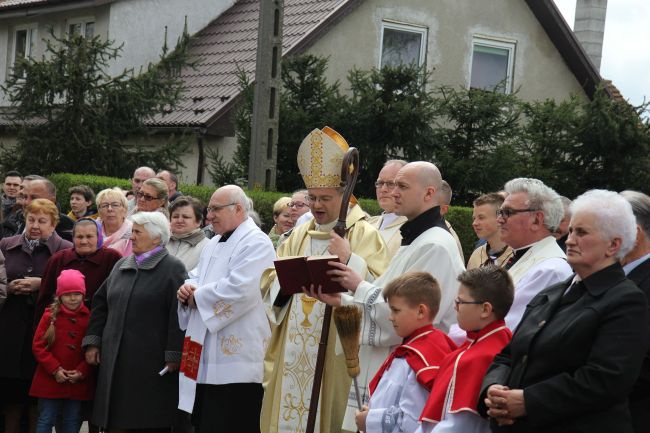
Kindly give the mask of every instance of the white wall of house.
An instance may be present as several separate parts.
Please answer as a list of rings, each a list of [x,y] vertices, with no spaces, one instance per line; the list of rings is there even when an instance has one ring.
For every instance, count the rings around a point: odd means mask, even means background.
[[[174,47],[177,40],[182,33],[186,16],[189,34],[195,34],[233,4],[236,0],[193,0],[189,2],[173,0],[128,0],[109,3],[101,6],[72,8],[61,12],[43,12],[38,14],[36,10],[27,17],[15,16],[4,18],[0,13],[0,83],[4,83],[13,64],[16,30],[28,26],[36,29],[36,37],[32,57],[39,58],[45,50],[45,44],[42,39],[47,38],[50,27],[58,37],[66,33],[70,23],[79,22],[94,22],[94,34],[115,41],[117,45],[123,44],[121,57],[112,62],[108,72],[112,75],[118,74],[123,70],[132,68],[137,72],[141,67],[158,60],[162,52],[166,26],[168,45],[170,49]],[[4,92],[0,92],[0,105],[8,105]]]
[[[412,0],[397,3],[391,0],[374,0],[363,2],[315,43],[308,51],[313,54],[330,57],[328,73],[331,81],[339,79],[345,91],[348,71],[354,67],[365,69],[379,66],[381,54],[382,23],[389,21],[426,28],[427,32],[426,68],[432,72],[433,85],[470,86],[473,38],[477,36],[485,37],[514,44],[515,49],[512,78],[512,87],[519,90],[519,96],[527,101],[550,98],[562,100],[573,94],[586,96],[572,73],[532,12],[523,0],[495,0],[485,1],[463,0]],[[354,41],[354,50],[350,51],[350,41]]]
[[[163,46],[165,26],[167,26],[167,39],[170,49],[174,47],[178,37],[182,34],[186,15],[189,33],[194,34],[203,28],[210,22],[235,3],[235,0],[193,0],[189,1],[167,0],[124,0],[111,3],[108,30],[108,37],[124,44],[124,50],[121,58],[114,62],[110,69],[111,73],[117,73],[126,68],[133,68],[137,71],[139,67],[158,60]]]

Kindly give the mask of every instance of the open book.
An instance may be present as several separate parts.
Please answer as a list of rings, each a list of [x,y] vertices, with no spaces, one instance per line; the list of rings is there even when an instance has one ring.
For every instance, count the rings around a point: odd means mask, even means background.
[[[332,293],[345,292],[346,290],[337,282],[332,281],[327,273],[328,270],[335,269],[327,263],[331,261],[339,262],[338,256],[330,255],[325,256],[291,256],[279,258],[274,261],[277,276],[281,288],[280,293],[286,296],[298,293],[302,293],[302,287],[309,288],[312,283],[316,290],[321,286],[323,293]]]

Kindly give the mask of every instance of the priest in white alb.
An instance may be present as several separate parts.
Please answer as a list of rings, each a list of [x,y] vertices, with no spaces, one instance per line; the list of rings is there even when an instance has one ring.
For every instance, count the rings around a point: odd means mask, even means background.
[[[250,202],[242,189],[232,184],[218,189],[211,197],[208,209],[216,235],[203,250],[197,267],[190,272],[188,280],[179,288],[177,296],[179,301],[178,314],[181,329],[186,331],[179,377],[179,409],[192,414],[192,420],[196,433],[259,432],[259,421],[263,392],[262,386],[264,354],[271,333],[259,289],[260,278],[264,270],[273,264],[275,250],[269,238],[248,216]]]
[[[321,130],[315,128],[303,141],[298,152],[298,167],[309,193],[313,219],[294,228],[290,236],[278,249],[278,257],[293,256],[335,255],[365,279],[372,280],[384,272],[388,262],[388,253],[380,235],[366,220],[366,216],[358,204],[350,204],[346,220],[346,234],[343,239],[332,231],[338,218],[343,196],[340,177],[343,158],[348,146],[343,137],[330,128],[326,127]],[[307,423],[319,341],[321,334],[325,304],[305,294],[282,296],[274,271],[270,268],[262,279],[262,289],[273,331],[265,362],[265,394],[262,408],[261,427],[264,433],[291,433],[304,432]],[[330,330],[315,428],[315,432],[336,433],[340,431],[350,385],[346,370],[345,359],[333,324]]]
[[[348,266],[338,265],[339,270],[331,271],[351,294],[321,295],[322,300],[333,305],[356,305],[363,310],[361,345],[359,354],[361,371],[358,381],[363,402],[368,402],[368,384],[394,346],[401,344],[402,340],[395,332],[388,318],[390,311],[382,295],[383,288],[393,279],[411,271],[427,271],[435,277],[441,289],[441,300],[439,310],[432,323],[445,333],[455,321],[453,302],[458,290],[457,276],[465,269],[454,239],[450,233],[440,212],[437,192],[442,183],[441,174],[436,166],[428,162],[419,161],[406,164],[396,174],[392,193],[395,200],[395,213],[408,219],[401,227],[402,244],[400,248],[392,259],[386,272],[372,283],[365,281]],[[353,389],[351,390],[342,430],[356,432],[354,417],[357,405]]]

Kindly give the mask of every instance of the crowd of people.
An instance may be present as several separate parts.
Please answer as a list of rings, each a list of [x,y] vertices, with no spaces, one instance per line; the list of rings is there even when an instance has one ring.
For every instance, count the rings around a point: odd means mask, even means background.
[[[54,184],[41,176],[8,172],[4,176],[0,249],[0,397],[4,433],[78,432],[86,420],[91,432],[303,432],[313,420],[315,432],[423,433],[522,432],[650,432],[650,197],[638,191],[590,190],[571,201],[535,178],[515,178],[506,183],[502,191],[486,192],[473,201],[473,227],[478,239],[473,251],[464,251],[446,216],[453,192],[436,165],[423,161],[388,160],[374,182],[381,215],[368,216],[354,198],[343,204],[341,166],[348,144],[337,132],[328,127],[312,131],[302,143],[296,156],[305,188],[278,200],[273,207],[271,230],[263,233],[252,201],[238,185],[218,187],[206,205],[178,190],[178,178],[172,173],[139,166],[132,175],[132,197],[117,187],[96,192],[82,184],[69,189],[70,213],[61,213]],[[344,291],[326,294],[319,285],[307,284],[300,293],[287,294],[276,275],[274,261],[292,256],[334,256],[326,275]],[[353,385],[335,326],[328,327],[329,307],[359,310],[359,371]],[[343,238],[333,230],[341,209],[348,210]],[[319,344],[325,328],[328,343]]]

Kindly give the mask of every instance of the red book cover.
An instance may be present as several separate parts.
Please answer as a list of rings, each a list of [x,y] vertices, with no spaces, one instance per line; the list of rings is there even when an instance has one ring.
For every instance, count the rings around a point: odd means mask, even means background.
[[[302,256],[292,256],[275,259],[274,263],[277,277],[281,288],[280,293],[285,296],[292,295],[298,293],[302,293],[302,287],[309,287],[310,283],[310,277],[306,262],[306,257]]]
[[[345,292],[348,290],[345,289],[337,282],[332,281],[327,273],[327,271],[335,269],[327,263],[330,262],[340,262],[338,256],[316,256],[308,257],[306,261],[308,270],[311,277],[311,282],[315,287],[316,290],[320,284],[322,293],[334,293]]]
[[[337,293],[346,291],[339,283],[331,281],[327,271],[334,268],[327,264],[330,261],[340,262],[337,256],[327,255],[329,256],[313,256],[309,257],[299,256],[294,256],[279,258],[274,261],[277,277],[281,288],[280,293],[285,296],[302,293],[302,287],[309,288],[312,283],[317,289],[320,284],[323,293]]]

